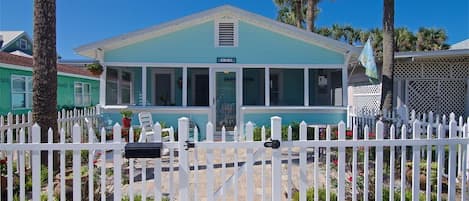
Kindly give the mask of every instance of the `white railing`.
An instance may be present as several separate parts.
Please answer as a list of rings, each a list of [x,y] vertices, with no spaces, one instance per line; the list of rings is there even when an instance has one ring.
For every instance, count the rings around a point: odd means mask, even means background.
[[[337,200],[381,200],[386,195],[393,200],[397,197],[404,201],[408,193],[412,194],[412,200],[419,200],[420,195],[428,201],[434,198],[452,200],[468,200],[467,179],[467,146],[469,142],[469,117],[461,129],[455,119],[450,119],[447,125],[424,124],[416,119],[409,128],[404,124],[401,128],[389,127],[389,137],[384,137],[385,129],[383,122],[377,121],[375,130],[370,130],[368,126],[363,127],[363,139],[358,139],[358,126],[349,132],[343,122],[336,125],[330,125],[323,129],[321,125],[308,125],[303,121],[297,130],[290,127],[282,129],[281,117],[272,117],[270,127],[255,128],[249,121],[245,126],[245,134],[234,130],[234,141],[225,141],[226,131],[222,130],[222,141],[214,142],[214,127],[210,122],[206,126],[207,141],[198,142],[198,129],[193,132],[195,142],[189,142],[189,119],[179,118],[177,135],[179,140],[175,141],[175,131],[170,128],[170,142],[163,142],[163,148],[169,150],[169,154],[156,159],[122,159],[125,144],[121,140],[121,128],[117,123],[113,128],[113,142],[105,141],[106,132],[103,128],[100,133],[100,142],[95,142],[91,139],[83,143],[81,127],[77,124],[72,127],[72,142],[65,142],[65,129],[61,128],[60,143],[52,143],[52,131],[48,132],[49,143],[40,143],[40,128],[36,125],[32,126],[32,142],[25,142],[25,128],[20,129],[18,142],[13,141],[14,136],[11,128],[6,130],[7,143],[0,143],[0,151],[7,156],[5,167],[6,188],[0,187],[1,199],[13,200],[16,195],[22,200],[28,199],[39,200],[42,195],[50,200],[55,196],[61,200],[105,200],[109,199],[120,200],[127,196],[132,200],[137,194],[145,198],[180,200],[291,200],[296,196],[301,200],[306,200],[308,192],[314,192],[313,200],[317,200],[324,194],[327,200],[337,197]],[[48,151],[48,165],[41,174],[41,151]],[[271,141],[280,140],[279,149],[266,148],[264,144],[269,137]],[[52,151],[58,151],[59,167],[55,172],[52,167]],[[161,126],[157,123],[154,127],[155,135],[154,142],[161,142]],[[26,153],[31,153],[33,167],[28,170],[24,165]],[[133,143],[134,131],[130,128],[128,141]],[[25,185],[28,177],[32,179],[31,189]],[[14,166],[19,166],[19,171],[14,172]],[[258,137],[262,141],[253,141]]]

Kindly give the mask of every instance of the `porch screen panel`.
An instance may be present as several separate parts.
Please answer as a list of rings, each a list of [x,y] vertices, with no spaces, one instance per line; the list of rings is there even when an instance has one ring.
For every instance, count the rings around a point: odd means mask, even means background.
[[[162,106],[182,106],[182,68],[152,68],[152,85],[151,89],[152,91],[152,95],[153,105]]]
[[[270,69],[270,105],[275,106],[300,106],[304,105],[304,69]]]
[[[189,106],[208,106],[209,104],[209,69],[207,68],[188,68],[187,85],[188,83],[187,92],[187,98],[188,98],[187,102]]]
[[[106,105],[116,105],[118,102],[118,92],[117,94],[118,88],[118,71],[115,69],[109,68],[107,69],[106,82]]]
[[[243,69],[243,105],[264,105],[265,103],[265,92],[264,94],[265,88],[264,84],[265,82],[265,70],[260,68],[251,68],[247,69]]]
[[[341,69],[310,69],[309,72],[309,104],[312,106],[342,106],[342,74]]]

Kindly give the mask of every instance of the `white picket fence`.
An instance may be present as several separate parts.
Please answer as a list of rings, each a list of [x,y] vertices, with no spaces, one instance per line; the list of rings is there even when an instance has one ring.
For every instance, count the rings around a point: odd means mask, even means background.
[[[328,125],[323,133],[318,125],[308,125],[303,121],[299,127],[299,140],[292,140],[294,131],[290,126],[286,133],[282,134],[281,117],[271,117],[270,139],[266,141],[268,128],[264,127],[260,129],[261,141],[253,141],[255,133],[253,124],[249,122],[245,125],[244,133],[238,133],[237,128],[233,131],[235,141],[225,141],[227,131],[222,130],[222,141],[214,142],[214,127],[210,122],[206,126],[207,141],[189,142],[189,120],[181,117],[178,122],[178,142],[174,137],[174,130],[170,129],[170,142],[163,142],[164,149],[169,149],[169,155],[153,159],[123,159],[122,154],[125,145],[121,137],[121,127],[117,123],[113,128],[114,141],[106,141],[106,131],[101,129],[99,142],[92,141],[94,130],[89,128],[88,142],[83,143],[83,131],[80,125],[76,124],[72,128],[72,142],[65,142],[65,128],[61,128],[60,143],[52,143],[52,131],[48,132],[49,143],[40,143],[40,129],[38,125],[31,126],[32,142],[25,142],[25,127],[19,130],[19,142],[14,142],[12,128],[6,129],[7,143],[0,143],[0,151],[6,153],[6,193],[1,186],[0,192],[5,192],[0,199],[12,200],[17,194],[20,200],[31,199],[35,201],[41,199],[41,194],[49,200],[56,196],[63,200],[120,200],[128,195],[131,201],[137,193],[142,196],[142,200],[152,196],[156,201],[164,198],[182,200],[292,200],[295,190],[298,186],[299,200],[307,200],[307,189],[313,187],[314,196],[313,200],[319,200],[320,191],[325,190],[326,200],[330,200],[336,195],[338,200],[367,200],[372,197],[381,201],[386,189],[392,201],[396,195],[405,201],[406,191],[411,191],[413,201],[418,201],[421,192],[426,200],[430,200],[433,193],[438,199],[457,200],[468,200],[467,177],[467,146],[469,142],[469,117],[461,128],[453,117],[446,125],[440,123],[436,125],[415,120],[409,128],[404,124],[401,128],[389,127],[389,139],[384,137],[385,130],[383,122],[377,121],[373,136],[368,126],[363,127],[364,139],[358,139],[358,126],[349,133],[343,121],[336,126]],[[41,151],[48,151],[47,179],[41,177]],[[60,167],[55,178],[52,166],[53,155],[51,151],[58,151],[60,156]],[[154,142],[161,142],[161,126],[157,123],[154,127],[155,135]],[[264,142],[279,140],[281,145],[278,149],[266,148]],[[29,171],[24,165],[25,153],[31,153],[32,167]],[[27,177],[32,177],[32,190],[28,193],[25,183]],[[87,163],[82,163],[81,150],[88,150]],[[72,163],[67,165],[66,154],[69,150],[73,152]],[[72,184],[68,184],[66,176],[72,169]],[[313,139],[308,139],[308,130],[313,127]],[[130,128],[129,141],[133,141],[134,131]],[[437,179],[435,190],[431,188],[433,179]],[[195,128],[193,139],[198,140],[198,132]],[[14,160],[20,171],[14,172]],[[80,173],[83,167],[88,167],[86,173]],[[58,195],[54,195],[57,185],[60,189]],[[436,175],[431,174],[436,163]],[[422,175],[426,185],[421,187]],[[411,138],[407,138],[408,134],[412,134]],[[69,198],[67,192],[73,194]],[[282,141],[282,135],[287,139]],[[399,176],[393,176],[400,172]]]

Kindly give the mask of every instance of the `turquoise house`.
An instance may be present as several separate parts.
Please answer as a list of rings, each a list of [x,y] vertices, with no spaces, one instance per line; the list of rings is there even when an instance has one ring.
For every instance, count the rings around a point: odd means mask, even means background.
[[[162,121],[169,125],[177,126],[177,118],[184,116],[189,117],[204,132],[205,124],[210,121],[219,132],[224,125],[227,130],[233,130],[235,126],[251,121],[259,126],[270,124],[270,117],[274,115],[282,116],[284,124],[304,120],[310,124],[334,124],[346,119],[347,111],[347,66],[358,54],[356,48],[347,44],[281,23],[265,17],[230,6],[223,6],[184,17],[180,19],[82,46],[75,49],[78,54],[98,60],[104,67],[104,71],[100,77],[100,104],[106,114],[115,121],[120,121],[119,111],[124,108],[129,108],[137,113],[141,111],[152,111],[154,121]],[[134,116],[133,123],[138,125],[138,118]]]

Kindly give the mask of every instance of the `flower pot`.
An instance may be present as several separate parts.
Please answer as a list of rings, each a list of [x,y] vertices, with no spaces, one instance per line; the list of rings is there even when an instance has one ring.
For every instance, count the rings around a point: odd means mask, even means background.
[[[122,117],[122,124],[124,128],[130,128],[131,124],[131,119],[129,118],[124,117],[123,119]]]

